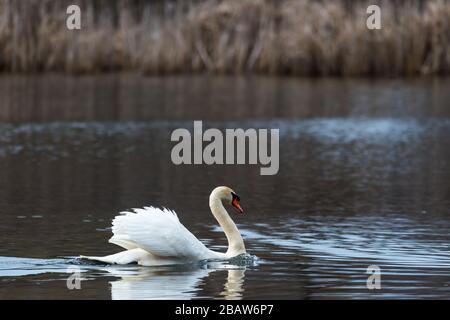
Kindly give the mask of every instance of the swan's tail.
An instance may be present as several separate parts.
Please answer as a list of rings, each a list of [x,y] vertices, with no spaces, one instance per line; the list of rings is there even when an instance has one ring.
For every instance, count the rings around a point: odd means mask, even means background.
[[[99,262],[111,264],[123,264],[138,263],[141,259],[149,253],[144,250],[139,248],[135,248],[137,249],[127,250],[114,254],[102,257],[96,256],[86,256],[82,255],[78,258],[82,259]]]
[[[110,257],[110,256],[101,257],[97,256],[87,256],[81,255],[77,258],[84,260],[88,260],[90,261],[101,262],[110,264],[114,264],[114,262]]]

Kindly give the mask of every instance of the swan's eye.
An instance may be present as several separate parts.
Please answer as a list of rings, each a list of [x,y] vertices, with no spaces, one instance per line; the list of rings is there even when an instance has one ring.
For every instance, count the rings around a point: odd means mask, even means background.
[[[236,194],[233,192],[231,192],[232,197],[232,201],[236,199],[238,201],[240,201],[240,197]]]

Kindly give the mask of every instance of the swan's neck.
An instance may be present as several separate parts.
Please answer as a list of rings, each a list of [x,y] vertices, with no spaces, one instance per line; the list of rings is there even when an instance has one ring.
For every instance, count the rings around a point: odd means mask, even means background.
[[[210,208],[214,216],[223,230],[227,238],[228,242],[228,249],[226,255],[228,257],[233,257],[246,252],[244,243],[242,237],[235,224],[224,207],[221,200],[217,198],[213,197],[210,200]]]

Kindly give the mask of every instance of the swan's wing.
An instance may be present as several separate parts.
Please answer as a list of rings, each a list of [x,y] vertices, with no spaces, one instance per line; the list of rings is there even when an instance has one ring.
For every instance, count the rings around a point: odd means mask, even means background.
[[[175,212],[167,209],[162,209],[151,207],[146,207],[142,209],[133,209],[135,212],[124,212],[114,218],[112,230],[115,235],[108,241],[128,249],[141,248],[157,256],[164,257],[173,257],[189,259],[206,259],[209,251],[199,240],[180,223]]]

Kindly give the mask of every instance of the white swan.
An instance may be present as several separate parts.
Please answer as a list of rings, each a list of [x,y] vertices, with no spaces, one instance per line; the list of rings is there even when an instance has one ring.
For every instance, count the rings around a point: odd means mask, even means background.
[[[152,207],[146,207],[142,209],[134,209],[134,212],[124,212],[114,218],[112,230],[114,235],[110,238],[109,242],[125,248],[125,251],[103,257],[87,256],[80,256],[80,258],[114,264],[122,264],[137,263],[144,266],[155,266],[176,264],[213,259],[226,260],[237,256],[246,252],[243,240],[235,224],[223,206],[222,201],[230,204],[243,214],[243,210],[239,204],[240,198],[233,190],[224,186],[214,188],[209,199],[209,204],[212,213],[222,228],[228,240],[228,249],[226,253],[215,252],[209,249],[181,224],[175,212],[167,209],[160,209]]]

